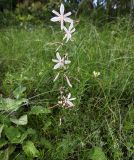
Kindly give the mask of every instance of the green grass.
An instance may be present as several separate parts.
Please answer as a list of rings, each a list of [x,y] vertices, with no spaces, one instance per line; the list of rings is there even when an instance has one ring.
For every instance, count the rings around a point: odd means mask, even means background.
[[[133,152],[133,140],[134,96],[134,35],[129,21],[125,20],[121,20],[115,23],[111,23],[107,24],[103,27],[97,27],[89,22],[80,22],[76,27],[77,31],[74,35],[74,41],[64,46],[59,52],[68,54],[72,62],[68,74],[70,75],[73,88],[69,89],[72,93],[74,97],[77,97],[76,104],[74,108],[70,110],[66,110],[61,108],[56,108],[52,109],[52,113],[48,115],[30,116],[28,124],[24,129],[31,128],[36,130],[36,136],[32,138],[30,136],[28,139],[32,140],[40,152],[40,159],[64,160],[65,159],[72,160],[76,159],[83,160],[104,160],[106,155],[108,160],[131,160]],[[63,82],[62,80],[54,84],[53,79],[55,73],[52,68],[53,64],[52,59],[55,55],[55,50],[60,42],[62,41],[62,34],[58,29],[52,26],[41,28],[36,28],[27,30],[11,28],[2,28],[0,32],[0,92],[3,97],[13,97],[13,90],[21,85],[27,88],[24,96],[28,98],[29,102],[28,106],[23,106],[22,112],[18,113],[21,115],[28,112],[34,106],[51,107],[56,104],[59,92],[58,89]],[[15,159],[16,155],[21,155],[22,151],[20,145],[11,156],[11,159]],[[94,70],[99,71],[101,75],[97,78],[94,78],[93,73]],[[59,126],[60,117],[63,123]]]

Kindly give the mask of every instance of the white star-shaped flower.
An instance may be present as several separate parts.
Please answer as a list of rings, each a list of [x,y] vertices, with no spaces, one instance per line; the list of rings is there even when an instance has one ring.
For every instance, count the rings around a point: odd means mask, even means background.
[[[70,39],[71,41],[72,35],[72,33],[76,32],[75,31],[75,29],[72,22],[69,27],[69,29],[68,29],[65,27],[64,26],[65,35],[63,39],[63,40],[66,39],[66,44]]]
[[[67,59],[67,56],[61,57],[58,51],[56,54],[56,58],[58,59],[52,59],[53,62],[57,63],[54,67],[54,69],[62,68],[66,69],[66,65],[71,63],[71,61]]]
[[[71,12],[69,12],[65,14],[64,13],[64,9],[65,11],[64,6],[65,5],[61,4],[60,9],[60,13],[58,13],[58,12],[54,10],[52,12],[57,16],[52,18],[51,17],[51,21],[56,22],[57,22],[57,21],[61,23],[61,30],[63,30],[64,26],[64,22],[74,23],[73,22],[73,20],[67,16],[70,16],[71,14]]]
[[[77,98],[71,98],[71,93],[70,93],[66,96],[68,97],[63,96],[61,101],[57,102],[60,104],[64,107],[65,107],[69,108],[74,106],[75,105],[71,102],[73,101]]]

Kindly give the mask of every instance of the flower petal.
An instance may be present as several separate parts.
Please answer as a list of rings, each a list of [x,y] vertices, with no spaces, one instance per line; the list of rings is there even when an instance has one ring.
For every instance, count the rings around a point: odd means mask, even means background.
[[[65,14],[64,17],[67,17],[71,15],[73,13],[69,12]]]
[[[58,51],[56,54],[57,59],[60,61],[61,61],[61,57]]]
[[[60,21],[60,17],[55,17],[51,18],[51,21],[55,22]]]
[[[66,33],[63,39],[64,41],[67,37],[67,34]]]
[[[68,32],[68,31],[66,27],[64,25],[64,30],[67,34]]]
[[[63,30],[64,26],[64,20],[60,20],[61,22],[61,30]]]
[[[54,82],[57,80],[60,74],[59,72],[58,72],[54,79]]]
[[[66,44],[71,38],[71,34],[68,34],[67,37]]]
[[[69,60],[65,60],[64,63],[66,64],[70,64],[72,62]]]
[[[71,98],[68,100],[72,101],[77,99],[76,98]]]
[[[54,59],[52,59],[53,62],[58,63],[59,61],[60,60]]]
[[[56,11],[54,10],[52,11],[55,15],[60,16],[60,14]]]
[[[69,107],[73,107],[74,105],[72,102],[68,100],[67,103],[69,106]]]
[[[75,32],[76,29],[74,28],[71,32],[71,33]]]
[[[69,38],[67,37],[66,44],[69,40]]]
[[[54,69],[57,69],[61,67],[61,65],[62,64],[58,63],[54,66]]]
[[[71,84],[69,79],[66,75],[65,77],[67,82],[70,87],[72,88],[72,84]]]
[[[64,6],[65,5],[61,4],[60,9],[60,14],[63,15],[64,15]]]
[[[69,31],[71,31],[73,27],[74,27],[73,22],[72,22],[69,27]]]
[[[65,17],[64,20],[66,22],[73,23],[73,20],[71,18]]]
[[[71,96],[71,93],[69,93],[67,97],[69,100]]]

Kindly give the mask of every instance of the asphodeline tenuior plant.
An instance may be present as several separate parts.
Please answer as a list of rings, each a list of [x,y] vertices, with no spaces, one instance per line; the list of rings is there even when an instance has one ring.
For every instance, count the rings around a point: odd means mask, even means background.
[[[64,41],[66,43],[72,40],[72,35],[75,31],[74,25],[74,21],[70,18],[69,17],[71,14],[71,12],[65,13],[65,9],[63,4],[61,4],[60,8],[60,12],[58,12],[54,10],[52,11],[56,16],[52,18],[51,17],[51,21],[55,22],[59,22],[60,23],[60,27],[63,32],[64,32],[63,43],[64,45]],[[53,70],[57,70],[56,75],[54,79],[54,82],[61,78],[68,84],[68,87],[72,88],[72,84],[71,84],[69,76],[67,75],[67,71],[71,62],[69,59],[68,54],[62,53],[62,54],[58,52],[58,49],[61,47],[59,46],[57,50],[56,48],[56,58],[51,60],[55,63]],[[65,90],[66,90],[64,85],[63,87],[62,84],[59,89],[60,91],[60,97],[58,101],[58,105],[63,107],[68,108],[72,107],[75,105],[71,102],[77,98],[71,98],[71,93],[66,93]],[[68,25],[67,26],[70,26],[67,28],[66,25],[67,23],[70,25]]]

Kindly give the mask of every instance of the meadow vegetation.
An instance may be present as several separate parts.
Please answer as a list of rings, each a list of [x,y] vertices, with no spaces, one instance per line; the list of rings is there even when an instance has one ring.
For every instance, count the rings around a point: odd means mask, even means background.
[[[73,86],[70,90],[76,98],[75,107],[71,109],[66,109],[57,107],[53,108],[57,101],[57,97],[59,93],[58,86],[64,82],[62,80],[57,83],[53,82],[54,75],[52,58],[55,56],[55,49],[62,41],[61,31],[52,24],[30,28],[4,27],[0,29],[0,95],[1,93],[0,102],[0,133],[1,137],[0,142],[0,159],[3,160],[24,160],[36,159],[43,160],[47,159],[54,160],[72,160],[76,159],[81,160],[133,160],[133,145],[134,141],[133,137],[134,99],[134,35],[133,26],[129,18],[117,18],[117,20],[107,23],[102,26],[96,25],[90,21],[85,19],[76,22],[76,31],[73,37],[73,42],[69,43],[60,50],[64,53],[69,53],[69,59],[73,62],[70,67],[68,73],[70,75]],[[25,116],[25,124],[21,125],[14,124],[13,118],[16,117],[18,118],[27,114],[28,122]],[[100,76],[96,77],[93,75],[93,71],[100,72]]]

